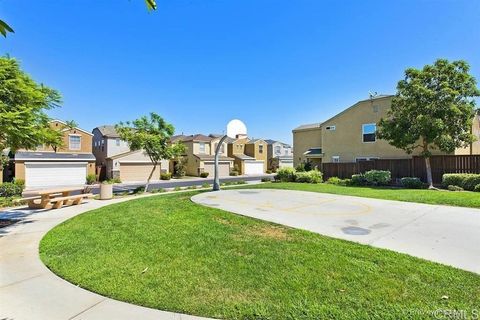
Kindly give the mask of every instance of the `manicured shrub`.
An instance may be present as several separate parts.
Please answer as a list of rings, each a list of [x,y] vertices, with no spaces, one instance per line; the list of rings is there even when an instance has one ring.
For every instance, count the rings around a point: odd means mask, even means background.
[[[365,186],[366,184],[366,180],[364,176],[365,175],[359,174],[353,174],[351,178],[351,185],[354,186]]]
[[[13,183],[14,183],[19,186],[23,189],[25,188],[25,180],[21,179],[18,179],[14,178]]]
[[[314,183],[314,184],[323,182],[322,181],[322,174],[320,171],[316,170],[310,170],[312,171],[304,172],[299,172],[295,173],[295,182],[304,183]]]
[[[401,178],[400,182],[403,187],[409,189],[421,189],[426,187],[426,186],[419,178],[415,177],[405,177]]]
[[[342,179],[341,179],[337,177],[330,177],[326,182],[326,183],[336,185],[340,185],[342,183]]]
[[[233,170],[231,171],[230,172],[230,176],[238,176],[239,174],[239,172],[234,170]]]
[[[270,170],[266,170],[267,175],[268,174],[271,174],[273,172]]]
[[[477,184],[474,188],[474,190],[472,191],[476,192],[480,192],[480,184]]]
[[[272,179],[269,177],[264,177],[260,180],[263,182],[271,182]]]
[[[464,191],[464,189],[462,187],[454,185],[450,185],[446,188],[450,191]]]
[[[303,172],[307,171],[305,169],[305,164],[306,163],[302,162],[300,163],[295,167],[295,171],[298,172]]]
[[[200,175],[200,177],[205,178],[207,178],[209,176],[209,172],[201,172]]]
[[[172,175],[172,174],[168,172],[164,173],[161,173],[160,175],[160,179],[163,180],[170,180]]]
[[[24,186],[20,184],[13,182],[6,182],[0,184],[0,197],[8,197],[21,196],[22,192],[23,192]]]
[[[296,175],[295,173],[295,169],[287,167],[283,168],[281,168],[277,170],[276,177],[275,179],[280,181],[283,182],[294,182],[295,180]]]
[[[94,184],[96,181],[96,175],[94,174],[88,174],[86,177],[86,183],[89,185]]]
[[[376,170],[372,170],[365,172],[364,175],[363,175],[368,185],[375,185],[373,186],[382,185],[387,185],[390,183],[391,179],[391,175],[390,171]]]
[[[103,182],[106,182],[110,184],[119,183],[121,183],[121,179],[118,177],[110,179],[109,179]]]
[[[443,187],[447,187],[451,185],[462,187],[465,190],[473,191],[474,190],[476,185],[480,183],[480,174],[444,174],[442,177],[442,185]]]

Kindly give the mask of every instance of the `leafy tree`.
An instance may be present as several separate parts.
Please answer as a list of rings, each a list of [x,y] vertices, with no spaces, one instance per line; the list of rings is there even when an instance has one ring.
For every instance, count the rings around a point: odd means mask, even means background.
[[[1,34],[5,37],[6,37],[8,32],[14,33],[14,31],[7,23],[2,20],[0,20],[0,34]],[[150,10],[156,10],[157,8],[156,1],[154,0],[145,0],[145,3],[149,11]]]
[[[475,97],[479,96],[480,92],[476,85],[476,79],[469,74],[469,65],[464,61],[456,61],[450,62],[444,59],[439,59],[432,65],[425,65],[422,70],[410,68],[405,71],[405,79],[398,82],[396,95],[393,99],[391,108],[386,119],[382,119],[379,124],[378,138],[387,140],[391,145],[411,153],[415,150],[420,150],[420,155],[424,157],[427,171],[427,178],[429,186],[433,188],[430,158],[432,151],[437,149],[449,153],[453,152],[457,147],[466,147],[475,140],[471,132],[472,121],[475,114]]]
[[[34,149],[41,144],[52,146],[58,145],[61,141],[57,131],[51,128],[49,124],[50,120],[45,111],[55,107],[60,103],[60,95],[57,91],[42,85],[38,84],[22,71],[17,60],[7,57],[0,57],[0,151],[7,149],[13,152],[19,149]],[[5,163],[6,159],[4,155],[0,165],[0,170]]]
[[[130,122],[120,123],[115,126],[120,137],[128,143],[131,150],[143,150],[149,157],[153,165],[152,170],[147,180],[145,190],[148,191],[149,184],[159,162],[163,159],[171,159],[184,153],[185,149],[183,144],[177,143],[171,144],[170,139],[174,132],[174,127],[157,114],[152,112],[149,117],[145,116]]]

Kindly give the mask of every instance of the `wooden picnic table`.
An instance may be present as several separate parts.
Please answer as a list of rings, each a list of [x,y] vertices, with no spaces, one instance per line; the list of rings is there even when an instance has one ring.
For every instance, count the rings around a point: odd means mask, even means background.
[[[58,208],[62,206],[64,202],[68,202],[69,198],[73,198],[70,193],[77,191],[83,191],[85,188],[73,187],[66,187],[62,188],[56,188],[33,191],[31,196],[27,197],[21,200],[28,201],[29,208],[36,209],[49,209],[53,207]],[[73,204],[78,204],[83,197],[89,197],[91,194],[86,194],[75,198],[76,202]],[[52,202],[56,203],[55,206]]]

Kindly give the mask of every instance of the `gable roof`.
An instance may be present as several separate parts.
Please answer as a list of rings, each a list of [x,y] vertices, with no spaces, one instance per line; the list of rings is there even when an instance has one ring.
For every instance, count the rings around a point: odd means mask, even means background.
[[[323,122],[325,123],[337,118],[338,117],[344,114],[350,110],[356,107],[361,103],[368,101],[372,101],[376,100],[392,98],[395,95],[380,95],[367,99],[361,100],[357,102],[353,105],[349,107],[337,114]]]
[[[95,129],[99,130],[99,131],[102,135],[104,137],[118,138],[120,137],[116,131],[115,127],[112,125],[104,125],[96,128]]]
[[[195,134],[193,135],[186,136],[184,135],[180,135],[172,137],[171,141],[173,142],[175,141],[190,142],[188,141],[199,142],[209,142],[214,139],[214,138],[201,134]]]
[[[321,128],[322,123],[320,122],[318,123],[306,124],[298,126],[297,128],[293,129],[293,131],[296,131],[307,130]]]
[[[257,138],[259,139],[252,139],[247,141],[246,144],[254,144],[258,142],[265,142],[265,140],[261,139]]]
[[[92,133],[78,127],[74,127],[73,129],[80,131],[91,136],[93,136],[93,134]],[[50,123],[52,122],[56,122],[60,123],[65,126],[67,126],[67,123],[58,119],[53,119],[55,120],[51,120]],[[62,131],[68,130],[67,129],[67,128],[63,128]]]
[[[290,144],[288,144],[283,142],[270,139],[265,139],[267,140],[263,140],[269,145],[271,145],[277,143],[281,144],[285,147],[290,147]]]

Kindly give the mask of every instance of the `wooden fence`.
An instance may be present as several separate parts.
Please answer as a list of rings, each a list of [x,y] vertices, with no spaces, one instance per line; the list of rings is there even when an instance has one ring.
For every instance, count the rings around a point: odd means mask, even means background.
[[[363,173],[370,170],[387,170],[391,172],[393,181],[405,177],[417,177],[426,182],[426,170],[424,158],[416,156],[410,159],[381,159],[366,161],[361,161],[354,163],[323,163],[321,168],[325,180],[331,177],[338,177],[344,179],[349,178],[354,174]],[[441,184],[443,173],[480,173],[480,155],[446,155],[442,156],[432,156],[430,159],[432,170],[432,176],[434,184]]]

